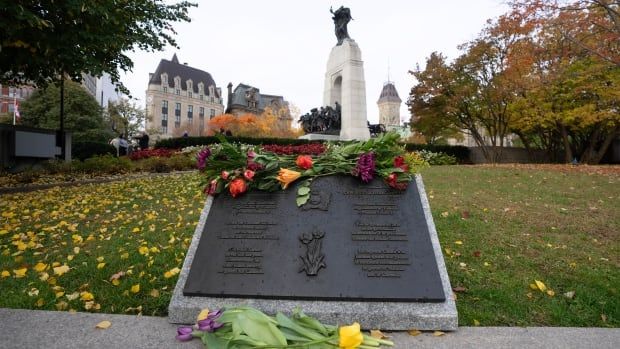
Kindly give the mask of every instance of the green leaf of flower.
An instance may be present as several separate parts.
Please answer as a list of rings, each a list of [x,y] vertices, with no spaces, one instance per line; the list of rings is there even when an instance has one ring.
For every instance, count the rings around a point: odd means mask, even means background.
[[[297,206],[299,207],[305,204],[309,199],[310,195],[308,194],[300,196],[299,195],[296,199]]]
[[[299,186],[298,193],[297,191],[298,196],[304,196],[310,193],[310,188],[306,186],[301,186],[300,188]]]
[[[240,326],[244,333],[253,339],[271,345],[286,345],[287,343],[286,339],[282,333],[272,323],[255,318],[247,317],[248,313],[238,316]]]

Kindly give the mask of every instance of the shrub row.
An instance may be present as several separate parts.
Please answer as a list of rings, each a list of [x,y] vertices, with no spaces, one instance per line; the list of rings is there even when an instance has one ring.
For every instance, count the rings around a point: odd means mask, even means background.
[[[405,148],[409,151],[419,151],[424,150],[429,151],[435,153],[443,153],[455,157],[458,163],[469,163],[469,148],[464,146],[440,145],[418,144],[410,143],[406,143]]]
[[[416,151],[425,150],[437,153],[443,153],[455,157],[459,163],[465,163],[469,162],[469,149],[464,146],[437,145],[405,143],[405,148],[409,151]],[[158,141],[155,145],[155,148],[179,149],[189,146],[207,145],[220,142],[218,138],[214,136],[206,137],[189,137],[171,138]],[[235,142],[259,145],[267,144],[282,145],[301,145],[316,142],[300,139],[272,138],[229,137],[225,138],[230,142]]]
[[[84,160],[96,156],[104,155],[108,154],[112,155],[116,155],[117,152],[115,147],[107,143],[86,141],[75,141],[72,143],[72,147],[71,151],[73,160],[74,159]]]
[[[157,148],[179,149],[191,146],[196,146],[207,145],[221,142],[217,136],[205,136],[203,137],[184,137],[164,139],[157,141],[154,147]],[[227,140],[232,143],[241,143],[259,145],[265,144],[288,145],[299,145],[311,143],[317,141],[312,141],[300,139],[274,138],[263,138],[241,137],[226,137]]]

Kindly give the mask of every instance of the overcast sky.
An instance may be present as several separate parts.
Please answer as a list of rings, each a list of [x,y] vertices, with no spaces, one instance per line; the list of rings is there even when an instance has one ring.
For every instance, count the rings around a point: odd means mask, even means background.
[[[378,108],[376,103],[384,83],[389,79],[394,83],[403,102],[401,109],[401,120],[408,121],[410,116],[404,103],[415,80],[408,72],[419,64],[423,69],[426,57],[437,50],[452,60],[459,55],[457,45],[474,39],[484,26],[487,19],[497,17],[508,10],[503,0],[446,0],[440,1],[418,0],[352,1],[309,0],[303,1],[279,0],[243,1],[239,0],[197,1],[199,6],[190,10],[191,23],[175,24],[179,49],[169,47],[163,51],[154,53],[134,52],[129,55],[134,63],[133,73],[122,75],[122,81],[130,90],[133,96],[144,102],[148,81],[148,74],[155,71],[160,59],[170,59],[175,52],[180,62],[209,72],[226,97],[226,86],[230,81],[235,86],[242,82],[259,88],[262,93],[280,95],[299,108],[302,114],[314,107],[322,105],[324,77],[328,56],[336,41],[330,6],[335,10],[342,5],[350,8],[353,19],[348,26],[349,35],[360,47],[364,64],[366,86],[367,116],[371,123],[378,123]]]

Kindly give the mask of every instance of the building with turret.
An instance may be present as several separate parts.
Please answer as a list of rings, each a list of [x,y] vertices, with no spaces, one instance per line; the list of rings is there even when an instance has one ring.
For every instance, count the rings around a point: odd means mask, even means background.
[[[224,112],[224,108],[221,90],[208,72],[184,64],[180,64],[175,53],[171,60],[162,59],[154,73],[149,74],[149,81],[146,93],[146,128],[147,132],[156,134],[163,138],[179,136],[186,132],[193,136],[207,135],[208,120]]]
[[[399,96],[394,84],[388,80],[384,85],[377,103],[379,110],[379,123],[382,124],[389,130],[400,127],[400,109],[402,102],[401,98]]]

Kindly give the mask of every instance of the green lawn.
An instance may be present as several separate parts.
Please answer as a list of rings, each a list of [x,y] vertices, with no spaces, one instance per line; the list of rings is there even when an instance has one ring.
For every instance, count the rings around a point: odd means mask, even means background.
[[[423,175],[453,289],[466,289],[456,293],[460,325],[494,325],[526,326],[537,325],[560,326],[620,326],[620,177],[521,169],[463,166],[445,166],[428,168]],[[552,291],[551,295],[528,287],[540,280]]]
[[[476,325],[620,326],[620,204],[620,178],[616,175],[607,175],[522,169],[458,166],[426,168],[423,175],[452,284],[456,291],[460,325]],[[0,307],[164,315],[176,281],[175,268],[180,268],[204,201],[198,174],[186,174],[0,196]],[[542,281],[551,292],[530,289],[535,280]]]

